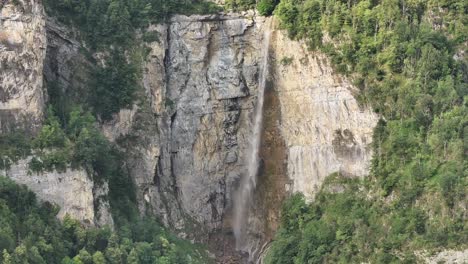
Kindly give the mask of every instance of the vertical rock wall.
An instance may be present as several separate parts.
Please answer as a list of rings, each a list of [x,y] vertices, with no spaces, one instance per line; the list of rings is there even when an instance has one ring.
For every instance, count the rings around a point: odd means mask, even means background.
[[[211,230],[222,228],[227,208],[231,206],[231,195],[236,183],[239,179],[244,167],[244,155],[250,130],[250,121],[249,116],[253,108],[254,96],[257,88],[258,66],[260,51],[255,43],[261,42],[261,23],[256,23],[250,16],[224,16],[175,16],[168,26],[155,28],[160,34],[160,42],[153,45],[149,61],[146,65],[145,86],[152,101],[151,108],[157,116],[158,138],[153,143],[142,147],[141,151],[147,172],[142,173],[140,165],[138,169],[141,175],[135,175],[137,183],[143,190],[142,198],[169,223],[180,229],[191,222],[197,226]]]
[[[369,108],[359,105],[353,95],[357,91],[344,76],[336,74],[325,56],[319,53],[313,53],[308,50],[305,44],[288,38],[286,32],[276,29],[272,35],[270,51],[270,73],[265,98],[264,121],[264,131],[262,137],[261,163],[257,190],[254,203],[250,209],[249,226],[249,244],[247,248],[254,260],[260,258],[268,247],[268,243],[273,237],[279,225],[281,204],[288,195],[298,192],[303,193],[308,201],[312,200],[328,175],[338,173],[350,177],[363,177],[368,174],[372,154],[370,146],[372,139],[372,133],[378,118]]]
[[[220,257],[234,254],[231,230],[232,196],[245,169],[247,150],[251,133],[251,119],[256,97],[262,52],[264,19],[248,12],[241,14],[227,14],[200,16],[174,16],[168,24],[150,26],[147,30],[158,36],[158,41],[144,44],[150,49],[143,67],[142,90],[133,109],[123,109],[113,120],[102,125],[103,132],[112,141],[117,142],[127,155],[126,165],[136,184],[140,211],[154,214],[182,235],[210,242]],[[289,40],[283,31],[276,30],[272,37],[270,51],[270,74],[265,96],[264,125],[258,186],[249,219],[251,242],[248,246],[250,252],[259,255],[266,242],[272,238],[278,226],[280,204],[291,192],[302,192],[311,200],[327,175],[337,172],[350,176],[363,176],[367,174],[371,154],[369,146],[377,117],[368,109],[359,106],[353,96],[355,89],[349,81],[335,73],[323,55],[310,53],[302,43]],[[34,131],[39,126],[43,111],[45,89],[42,85],[44,73],[47,86],[57,84],[70,96],[80,95],[87,76],[86,66],[89,62],[79,52],[81,44],[72,38],[69,29],[49,20],[46,27],[42,7],[33,1],[27,4],[20,1],[22,7],[14,6],[8,1],[1,6],[0,50],[0,121],[2,133],[20,124]],[[41,198],[55,202],[63,206],[61,213],[70,212],[85,222],[105,223],[112,220],[107,213],[94,215],[93,201],[102,199],[107,193],[105,185],[98,187],[81,171],[28,175],[24,162],[13,167],[9,175],[37,192]],[[81,199],[74,199],[57,191],[64,188]],[[108,208],[108,203],[104,202],[103,207]]]
[[[63,219],[67,214],[71,217],[78,220],[84,224],[89,226],[109,224],[113,226],[113,220],[110,214],[109,204],[105,198],[107,194],[107,184],[100,185],[93,182],[93,181],[84,170],[76,170],[68,169],[62,172],[57,171],[36,173],[29,170],[29,159],[17,161],[19,162],[11,166],[9,170],[4,171],[5,175],[19,184],[24,184],[37,195],[39,199],[50,202],[59,206],[60,210],[58,214],[58,219]],[[100,203],[95,202],[99,199],[105,200]],[[95,204],[98,206],[96,209]]]
[[[125,110],[115,117],[120,121],[111,125],[137,138],[128,145],[129,167],[137,185],[141,211],[151,211],[183,236],[195,237],[205,241],[215,242],[218,253],[232,254],[231,214],[233,194],[245,169],[245,159],[252,127],[251,120],[258,83],[264,20],[251,13],[243,14],[203,16],[175,16],[169,24],[150,27],[148,31],[158,33],[159,40],[149,44],[151,51],[144,65],[144,84],[147,100],[134,115],[125,114]],[[289,40],[283,31],[276,30],[271,41],[270,66],[264,113],[265,118],[258,189],[251,210],[249,221],[251,242],[247,247],[252,254],[259,255],[265,243],[272,238],[279,224],[279,205],[290,192],[302,192],[311,200],[328,174],[336,172],[349,176],[363,176],[367,174],[371,154],[369,146],[377,118],[369,109],[360,107],[352,94],[356,91],[349,81],[335,73],[323,55],[310,53],[302,43]],[[133,129],[127,129],[129,123],[133,124]]]
[[[40,126],[43,115],[44,102],[42,86],[43,82],[43,63],[45,56],[46,43],[47,43],[45,32],[45,17],[42,5],[38,0],[29,1],[21,0],[16,1],[10,0],[0,2],[0,133],[8,132],[18,128],[34,133]]]
[[[281,117],[278,124],[287,147],[287,173],[291,180],[290,191],[295,192],[303,192],[307,199],[312,199],[321,186],[325,177],[333,173],[338,172],[346,176],[362,177],[368,174],[372,154],[370,145],[372,140],[372,134],[378,118],[369,108],[359,105],[353,94],[358,92],[348,79],[336,73],[325,56],[319,53],[310,52],[304,44],[299,42],[290,40],[284,32],[277,31],[272,41],[275,73],[273,84],[278,94],[281,112]]]

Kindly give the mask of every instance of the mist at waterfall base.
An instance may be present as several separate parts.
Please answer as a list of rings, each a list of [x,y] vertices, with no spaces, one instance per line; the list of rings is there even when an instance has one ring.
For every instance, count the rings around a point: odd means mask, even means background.
[[[242,176],[240,184],[235,195],[234,206],[234,213],[233,230],[236,241],[236,250],[246,251],[246,241],[249,213],[249,208],[251,205],[253,194],[256,188],[257,182],[257,177],[259,165],[259,152],[260,148],[263,123],[263,111],[265,88],[268,75],[268,58],[271,32],[268,25],[265,28],[263,39],[263,54],[261,66],[261,74],[259,77],[259,83],[256,108],[255,109],[253,123],[253,132],[250,140],[249,151],[247,157],[247,172]]]

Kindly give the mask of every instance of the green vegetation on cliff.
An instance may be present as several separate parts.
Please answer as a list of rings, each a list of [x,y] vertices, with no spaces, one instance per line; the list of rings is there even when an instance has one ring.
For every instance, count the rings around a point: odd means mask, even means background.
[[[254,0],[226,0],[225,8],[233,10],[238,11],[251,9],[256,8],[258,11],[260,15],[266,16],[271,15],[274,10],[276,6],[280,1],[281,0],[258,0],[260,1]]]
[[[19,186],[0,176],[0,263],[55,263],[72,264],[113,263],[209,263],[202,250],[188,242],[176,238],[160,226],[156,220],[139,216],[133,182],[126,170],[123,153],[117,146],[106,139],[99,129],[99,123],[109,119],[121,109],[131,107],[140,91],[141,67],[147,42],[158,41],[158,35],[151,32],[139,35],[149,24],[166,20],[172,13],[205,13],[220,9],[212,3],[201,1],[173,0],[79,0],[44,0],[48,15],[69,26],[83,44],[81,50],[88,63],[81,68],[87,68],[84,92],[77,88],[71,96],[57,83],[47,83],[48,103],[46,118],[40,131],[35,136],[19,131],[0,135],[0,169],[7,169],[16,161],[32,156],[29,167],[32,172],[62,171],[71,167],[85,169],[96,184],[108,181],[109,187],[108,197],[116,228],[113,232],[107,227],[86,229],[73,219],[66,218],[62,225],[56,218],[58,209],[51,205],[39,203],[33,194],[24,187]]]
[[[124,156],[119,149],[105,138],[99,130],[95,119],[91,113],[83,110],[80,106],[72,107],[60,119],[55,113],[55,101],[52,100],[47,113],[47,117],[40,131],[35,137],[31,137],[22,131],[8,134],[0,135],[0,169],[8,169],[14,162],[33,156],[29,163],[30,172],[44,173],[55,170],[64,171],[69,168],[76,169],[85,169],[95,183],[100,184],[104,182],[109,182],[109,192],[108,196],[115,222],[119,225],[138,219],[138,211],[136,207],[136,199],[133,183],[124,167]]]
[[[468,229],[465,209],[468,184],[467,148],[468,144],[467,56],[457,52],[466,48],[468,2],[459,0],[434,1],[384,0],[341,1],[337,0],[282,0],[274,12],[292,38],[305,39],[311,48],[320,50],[329,56],[337,70],[349,76],[361,90],[358,96],[361,103],[369,105],[382,117],[375,130],[373,146],[374,154],[370,177],[364,180],[340,180],[346,191],[337,194],[327,191],[330,185],[326,185],[312,204],[306,205],[300,196],[292,197],[284,206],[282,226],[273,243],[267,263],[356,263],[360,262],[385,263],[417,263],[415,251],[426,249],[468,247]]]
[[[204,255],[203,249],[198,246],[179,239],[170,234],[155,221],[150,219],[143,219],[121,226],[113,232],[110,228],[83,228],[78,222],[66,217],[61,224],[56,218],[58,209],[50,204],[38,202],[34,194],[25,187],[17,185],[7,178],[0,177],[0,263],[9,264],[98,264],[113,263],[146,264],[159,263],[164,264],[181,263],[204,264],[209,262]]]
[[[43,0],[47,13],[62,22],[73,25],[80,29],[86,40],[88,45],[94,48],[104,45],[119,45],[124,46],[130,44],[139,29],[143,29],[149,25],[167,20],[172,14],[190,14],[211,13],[220,10],[218,6],[212,2],[200,0],[79,0]]]
[[[97,118],[104,120],[110,120],[114,114],[123,108],[129,108],[136,99],[136,93],[140,86],[141,66],[143,62],[142,50],[148,49],[145,42],[158,41],[158,35],[153,32],[144,32],[150,24],[166,21],[173,14],[187,14],[210,13],[220,10],[218,6],[211,2],[196,0],[88,0],[81,1],[68,0],[43,0],[48,15],[65,24],[74,28],[77,36],[83,43],[84,51],[87,55],[99,53],[99,60],[94,56],[88,56],[91,63],[85,67],[93,67],[89,72],[89,79],[85,81],[87,88],[84,95],[85,99],[82,103],[92,111]]]

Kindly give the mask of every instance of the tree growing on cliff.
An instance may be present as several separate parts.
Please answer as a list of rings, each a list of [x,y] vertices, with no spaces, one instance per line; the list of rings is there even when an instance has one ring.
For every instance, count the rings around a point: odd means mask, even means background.
[[[279,0],[260,0],[257,5],[257,9],[261,15],[266,16],[268,16],[272,14],[276,6],[279,2]]]

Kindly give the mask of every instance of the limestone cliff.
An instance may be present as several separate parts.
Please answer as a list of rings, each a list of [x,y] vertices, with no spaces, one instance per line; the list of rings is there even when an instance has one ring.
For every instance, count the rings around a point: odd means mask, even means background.
[[[353,95],[358,92],[348,79],[334,72],[327,58],[323,54],[310,52],[305,44],[295,41],[291,41],[284,32],[278,30],[273,41],[275,75],[272,81],[279,98],[281,113],[279,124],[282,136],[287,147],[287,173],[292,182],[290,186],[292,192],[301,192],[310,200],[320,188],[324,178],[333,173],[338,172],[346,176],[362,177],[368,174],[372,153],[370,147],[373,130],[379,118],[367,107],[359,105]]]
[[[43,82],[43,61],[45,57],[45,50],[47,43],[45,31],[45,17],[43,8],[39,1],[30,1],[21,0],[17,1],[0,1],[0,133],[6,132],[19,128],[25,129],[30,132],[35,132],[38,128],[43,115],[44,99],[42,86]]]
[[[63,219],[67,214],[71,217],[79,221],[88,226],[102,225],[106,224],[113,225],[113,220],[110,214],[109,204],[106,197],[108,189],[107,184],[100,184],[94,183],[90,176],[83,170],[76,170],[68,169],[62,172],[55,171],[38,173],[29,171],[28,159],[20,161],[9,169],[5,171],[6,176],[18,183],[26,185],[30,189],[35,192],[39,199],[50,202],[59,206],[60,210],[58,214],[58,219]],[[99,198],[104,201],[98,203]]]
[[[155,26],[148,30],[159,32],[160,42],[151,43],[151,52],[145,66],[144,85],[149,100],[147,109],[139,112],[151,111],[155,117],[148,114],[130,114],[124,109],[115,119],[119,121],[105,127],[121,127],[125,134],[115,131],[109,134],[123,135],[132,134],[140,137],[130,149],[130,167],[138,188],[142,211],[151,210],[183,235],[194,236],[206,241],[217,241],[219,253],[233,246],[230,241],[232,198],[241,176],[245,172],[246,154],[252,127],[251,120],[254,107],[260,68],[262,40],[265,20],[250,13],[203,16],[176,16],[166,25]],[[264,113],[265,119],[262,148],[262,162],[258,188],[249,219],[251,243],[245,247],[252,254],[258,255],[264,243],[272,238],[278,224],[280,203],[290,192],[302,192],[311,200],[326,176],[337,171],[348,176],[366,176],[371,155],[369,146],[377,117],[369,109],[359,106],[353,95],[355,89],[348,80],[336,74],[322,54],[309,53],[302,43],[289,40],[282,31],[275,29],[270,50],[270,74],[267,87]],[[129,122],[137,128],[128,130]]]
[[[65,87],[80,87],[76,85],[70,85],[71,80],[76,80],[73,65],[83,65],[71,58],[78,55],[79,43],[70,38],[64,37],[68,29],[47,21],[41,1],[36,0],[30,1],[19,0],[17,1],[0,1],[0,133],[7,133],[13,131],[22,131],[33,134],[41,127],[47,98],[47,83],[58,82]],[[60,206],[58,217],[61,219],[67,214],[89,226],[109,224],[114,225],[107,199],[108,188],[106,183],[95,183],[90,175],[83,170],[73,170],[69,169],[64,172],[57,171],[36,173],[30,171],[28,165],[30,158],[19,161],[8,169],[1,172],[18,183],[26,185],[37,194],[41,200],[45,200]]]
[[[251,208],[249,220],[251,244],[247,246],[249,252],[258,257],[264,249],[266,244],[273,236],[279,225],[279,205],[289,193],[302,192],[308,200],[312,200],[327,176],[333,173],[338,173],[350,177],[363,177],[368,174],[372,154],[370,146],[373,130],[379,118],[368,108],[359,104],[352,94],[357,91],[345,77],[335,73],[328,60],[323,54],[310,52],[305,44],[288,38],[287,33],[274,27],[270,46],[270,73],[265,97],[264,120],[265,118],[261,155],[262,161],[256,198]]]
[[[150,209],[169,225],[186,233],[207,240],[215,233],[230,232],[229,215],[233,192],[240,177],[244,170],[245,157],[250,131],[250,117],[255,99],[261,50],[257,43],[261,42],[263,19],[256,19],[249,13],[241,15],[191,16],[175,16],[168,25],[152,28],[160,33],[160,43],[152,43],[150,57],[145,65],[144,84],[149,98],[152,111],[156,117],[156,135],[139,130],[137,134],[146,138],[131,151],[134,155],[130,166],[139,190],[142,210]],[[142,128],[151,131],[155,127]]]
[[[247,150],[252,128],[251,119],[256,100],[262,57],[263,32],[267,23],[252,12],[198,16],[175,16],[165,24],[150,26],[146,31],[156,33],[158,41],[144,44],[150,52],[143,64],[142,91],[139,91],[139,99],[131,109],[123,109],[110,121],[100,124],[104,134],[126,152],[126,166],[136,185],[140,211],[154,214],[181,235],[210,243],[221,261],[228,262],[222,257],[235,255],[231,227],[233,195],[241,177],[246,171]],[[336,74],[322,54],[309,53],[302,43],[289,40],[282,31],[273,28],[269,55],[270,67],[265,96],[264,119],[258,187],[249,210],[249,242],[244,249],[256,258],[277,229],[281,202],[292,192],[302,192],[311,200],[326,176],[336,171],[349,176],[363,176],[367,174],[371,153],[369,147],[377,118],[369,109],[359,106],[353,95],[354,89],[349,80]],[[0,75],[1,114],[2,133],[11,125],[32,124],[33,130],[40,126],[47,86],[57,84],[70,96],[79,95],[87,76],[86,67],[90,62],[79,52],[83,45],[73,37],[72,30],[44,17],[40,5],[34,1],[29,10],[8,4],[1,6],[3,26],[0,30],[0,58],[4,61]],[[43,199],[49,200],[62,206],[61,216],[67,212],[85,222],[93,223],[112,222],[110,216],[104,212],[98,218],[93,203],[107,194],[105,186],[99,187],[91,181],[84,171],[70,171],[28,175],[25,160],[11,168],[8,175],[17,181],[28,185]],[[26,119],[35,121],[27,124]],[[103,208],[109,207],[104,201]],[[69,190],[62,194],[59,190]]]

